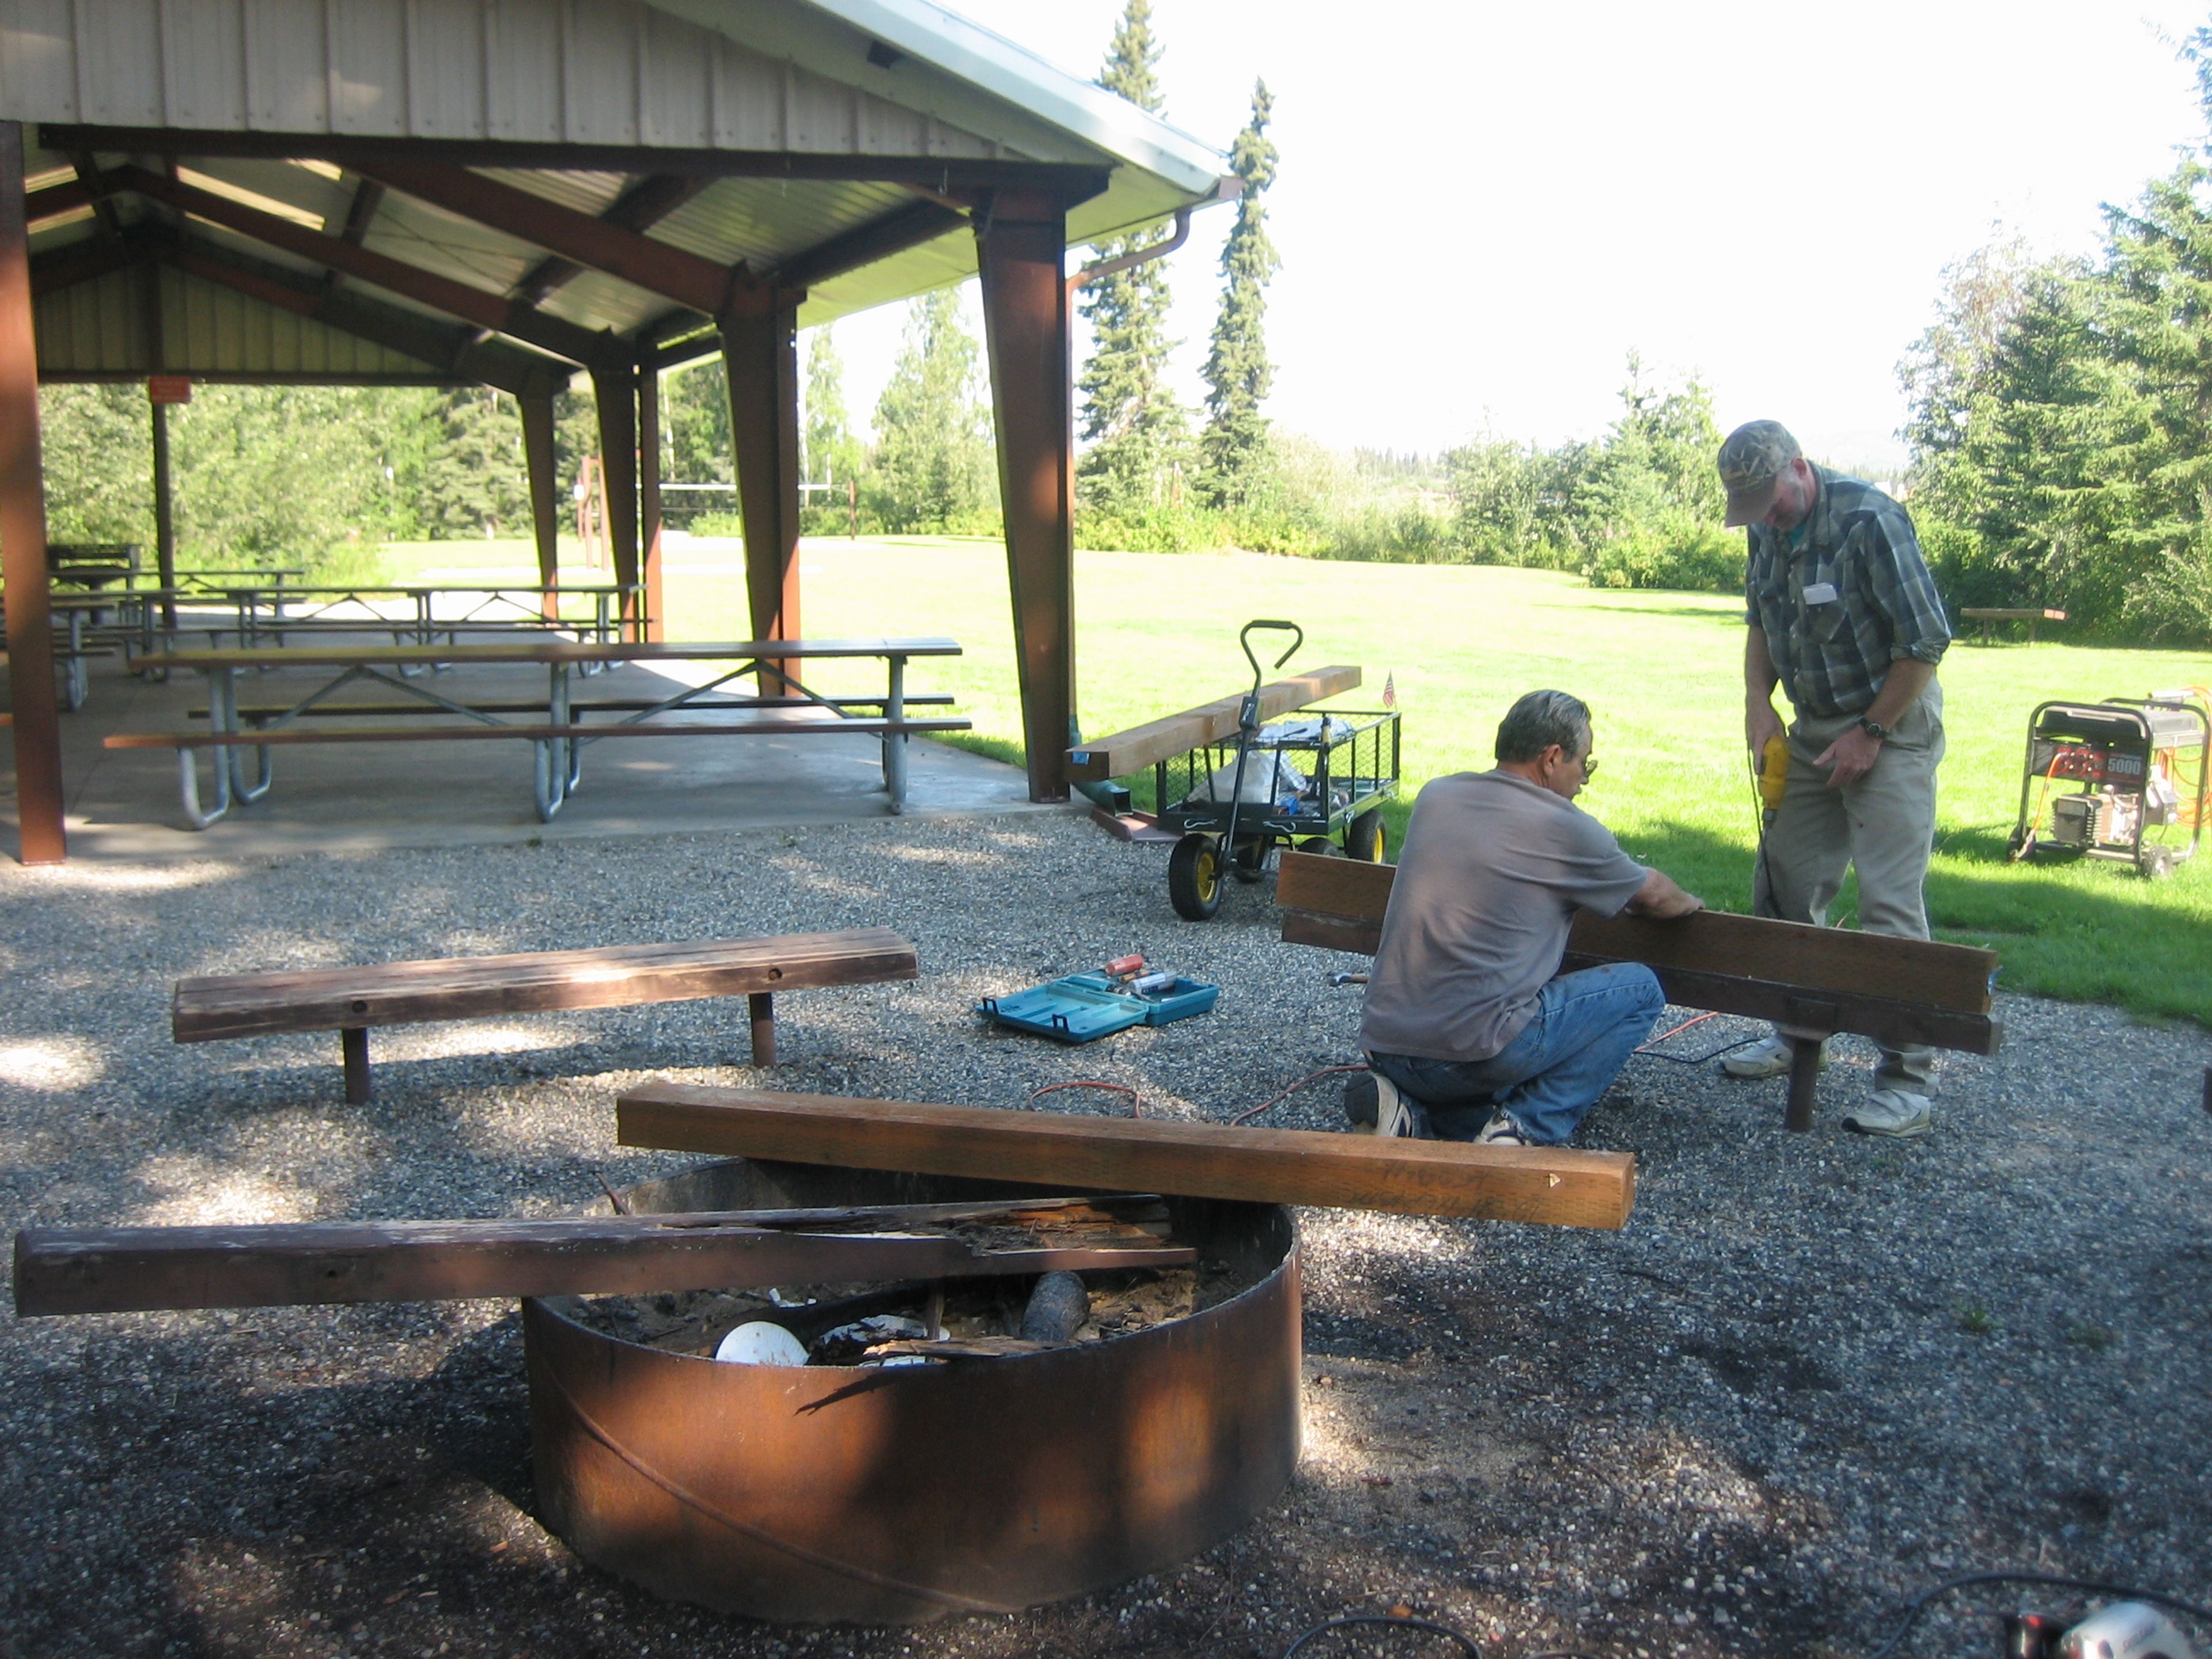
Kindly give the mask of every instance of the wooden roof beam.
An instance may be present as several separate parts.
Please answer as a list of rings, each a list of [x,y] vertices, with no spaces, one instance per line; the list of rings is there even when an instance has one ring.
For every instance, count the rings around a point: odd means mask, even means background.
[[[713,180],[695,176],[656,174],[642,179],[627,188],[599,217],[605,222],[641,234],[702,191]],[[550,255],[527,273],[512,291],[515,298],[534,305],[580,274],[586,267],[557,255]]]
[[[634,355],[626,342],[611,334],[587,330],[506,298],[354,245],[203,190],[131,167],[108,173],[110,185],[136,191],[180,211],[230,228],[242,235],[329,267],[483,329],[509,337],[575,363],[608,368],[629,365]]]
[[[25,197],[26,219],[33,226],[92,204],[93,194],[81,177],[28,192]]]
[[[35,299],[56,293],[144,261],[149,255],[140,240],[126,235],[84,240],[33,258],[31,264],[32,291]]]
[[[380,161],[364,165],[364,175],[469,221],[520,239],[710,317],[720,318],[736,302],[754,298],[762,286],[741,265],[728,267],[462,167]]]
[[[779,283],[792,287],[806,287],[823,283],[968,226],[967,215],[933,200],[921,200],[840,234],[787,260],[775,273]]]

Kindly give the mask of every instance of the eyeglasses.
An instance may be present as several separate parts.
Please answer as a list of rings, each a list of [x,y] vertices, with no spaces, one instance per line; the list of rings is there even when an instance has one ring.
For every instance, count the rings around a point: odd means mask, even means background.
[[[1586,755],[1581,758],[1580,766],[1583,775],[1586,780],[1594,775],[1598,768],[1598,759],[1593,755]]]

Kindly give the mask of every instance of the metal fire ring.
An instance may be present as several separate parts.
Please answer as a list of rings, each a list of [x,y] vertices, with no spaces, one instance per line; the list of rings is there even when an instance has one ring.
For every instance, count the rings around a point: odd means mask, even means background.
[[[542,1518],[587,1561],[663,1596],[777,1621],[919,1622],[959,1612],[1006,1612],[1083,1594],[1164,1567],[1206,1548],[1255,1516],[1286,1484],[1298,1456],[1301,1292],[1297,1229],[1286,1206],[1170,1198],[1175,1235],[1251,1281],[1227,1302],[1143,1331],[1044,1353],[911,1368],[751,1367],[649,1348],[585,1327],[568,1297],[523,1301],[538,1498]],[[637,1213],[769,1206],[950,1201],[1037,1194],[1036,1187],[732,1159],[630,1189],[623,1198]]]

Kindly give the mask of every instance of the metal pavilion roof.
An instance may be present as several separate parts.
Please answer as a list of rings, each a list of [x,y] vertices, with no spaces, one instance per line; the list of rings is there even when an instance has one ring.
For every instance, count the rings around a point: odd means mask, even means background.
[[[805,290],[800,324],[814,324],[973,276],[977,191],[1048,185],[1067,201],[1069,243],[1091,242],[1218,198],[1222,158],[1163,121],[923,0],[0,0],[0,118],[36,123],[38,149],[27,155],[41,374],[54,380],[169,371],[245,378],[533,380],[572,374],[582,336],[617,336],[635,353],[708,328],[704,307],[556,252],[512,214],[434,201],[433,171],[459,171],[775,288]],[[467,289],[459,310],[408,272]],[[487,321],[477,300],[511,307]]]

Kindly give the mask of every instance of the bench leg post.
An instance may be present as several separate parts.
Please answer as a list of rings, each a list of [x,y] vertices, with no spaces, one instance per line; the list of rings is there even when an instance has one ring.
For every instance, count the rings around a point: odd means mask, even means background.
[[[752,1060],[756,1066],[773,1066],[776,1062],[773,994],[769,993],[749,994],[749,1006]]]
[[[1791,1036],[1791,1060],[1785,1118],[1785,1128],[1794,1132],[1808,1132],[1813,1127],[1823,1038]]]
[[[341,1036],[346,1101],[349,1105],[368,1104],[371,1097],[372,1088],[367,1029],[363,1028],[342,1028]]]

